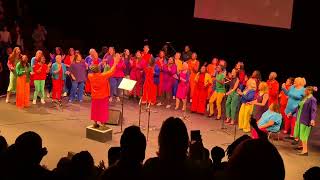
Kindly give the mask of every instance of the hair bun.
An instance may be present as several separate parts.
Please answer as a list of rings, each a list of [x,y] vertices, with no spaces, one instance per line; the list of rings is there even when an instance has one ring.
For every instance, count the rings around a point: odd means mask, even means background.
[[[315,92],[319,91],[318,90],[318,89],[315,85],[313,88],[314,93]]]

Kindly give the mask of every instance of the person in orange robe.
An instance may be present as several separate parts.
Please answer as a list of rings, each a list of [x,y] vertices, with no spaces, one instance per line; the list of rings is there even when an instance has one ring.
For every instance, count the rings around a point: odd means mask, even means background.
[[[28,59],[26,55],[23,55],[21,61],[17,63],[16,68],[17,77],[16,94],[16,106],[19,108],[29,107],[30,105],[30,98],[29,100],[30,94],[30,78],[31,66],[28,62]]]
[[[159,56],[157,57],[155,61],[157,66],[160,68],[159,81],[159,83],[157,85],[157,93],[158,91],[157,95],[158,97],[162,96],[163,90],[162,91],[163,84],[162,86],[163,80],[163,69],[166,64],[167,64],[167,60],[165,58],[165,53],[162,49],[159,53]]]
[[[191,112],[195,112],[197,113],[204,114],[206,110],[206,105],[208,94],[208,89],[212,82],[210,74],[206,72],[206,67],[204,66],[202,66],[199,73],[196,75],[195,80],[195,87],[193,96],[197,98],[195,98],[193,99],[191,107]]]
[[[156,103],[156,99],[157,87],[155,81],[156,81],[160,80],[157,78],[159,75],[160,71],[159,67],[155,64],[155,62],[154,58],[150,58],[148,66],[144,69],[145,76],[145,80],[143,88],[142,103],[143,104],[153,105]]]
[[[117,53],[114,58],[114,63],[110,70],[109,70],[102,73],[101,74],[99,65],[95,64],[91,65],[90,67],[91,73],[88,74],[88,79],[90,80],[91,94],[91,120],[95,122],[94,123],[93,127],[98,129],[99,125],[98,122],[102,123],[102,128],[109,119],[109,100],[108,100],[110,95],[109,78],[114,74],[116,65],[117,65],[120,59],[120,54]]]
[[[187,61],[188,65],[190,74],[190,102],[192,102],[192,100],[195,84],[195,77],[198,72],[199,68],[199,61],[197,59],[197,55],[196,53],[192,53],[191,59]]]
[[[269,93],[269,98],[268,103],[269,107],[271,104],[278,104],[279,88],[279,84],[276,79],[277,75],[276,72],[271,72],[269,76],[269,80],[267,81]]]
[[[219,62],[218,58],[213,58],[211,64],[210,63],[207,67],[207,73],[211,76],[212,80],[214,80],[216,73],[216,68],[219,63]],[[208,97],[212,92],[213,83],[209,86],[208,91]]]

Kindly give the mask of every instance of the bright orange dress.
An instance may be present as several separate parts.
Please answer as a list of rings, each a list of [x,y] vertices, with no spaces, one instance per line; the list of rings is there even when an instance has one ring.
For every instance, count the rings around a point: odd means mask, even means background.
[[[195,84],[196,84],[195,79],[196,76],[198,72],[199,68],[199,61],[197,60],[193,60],[191,59],[187,61],[188,65],[188,66],[190,74],[190,98],[192,98],[194,90]]]
[[[30,105],[30,98],[29,100],[30,94],[30,77],[31,67],[29,63],[27,66],[28,67],[23,67],[21,63],[19,61],[16,66],[17,77],[16,88],[16,106],[19,108],[29,107]]]

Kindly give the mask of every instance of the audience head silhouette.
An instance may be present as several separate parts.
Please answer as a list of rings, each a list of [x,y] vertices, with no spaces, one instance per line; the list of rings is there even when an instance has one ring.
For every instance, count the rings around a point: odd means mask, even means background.
[[[163,123],[160,131],[158,139],[159,147],[159,158],[162,160],[174,161],[179,160],[177,161],[186,159],[189,141],[188,132],[186,127],[184,123],[181,119],[172,117],[170,117]]]
[[[282,159],[278,151],[275,146],[268,141],[263,140],[259,139],[251,139],[241,143],[236,149],[234,153],[229,160],[229,165],[228,163],[229,169],[228,174],[232,174],[233,177],[237,177],[237,179],[263,179],[283,180],[285,177],[285,173],[284,164]],[[267,171],[269,173],[264,173]]]
[[[309,169],[304,173],[303,177],[304,179],[305,180],[319,180],[320,178],[320,167],[313,167]]]
[[[17,158],[18,158],[23,162],[27,164],[39,164],[44,156],[47,154],[47,149],[42,147],[42,138],[37,133],[30,131],[29,131],[20,135],[15,141],[15,147]]]
[[[126,128],[123,133],[120,140],[121,155],[121,159],[127,159],[131,161],[137,161],[142,163],[145,158],[146,140],[145,136],[144,135],[141,131],[139,127],[135,126],[131,126],[127,128]]]
[[[81,151],[73,156],[71,160],[72,168],[72,172],[73,178],[88,178],[94,176],[94,172],[95,168],[93,159],[91,155],[88,151]]]
[[[212,148],[211,151],[211,156],[212,160],[214,163],[221,162],[224,157],[225,157],[225,153],[223,148],[216,146]]]
[[[238,146],[239,145],[243,142],[247,140],[251,139],[251,137],[247,135],[244,135],[240,137],[233,142],[233,143],[229,145],[226,151],[226,153],[228,157],[229,160],[233,154],[233,153]]]
[[[3,136],[0,136],[0,154],[1,154],[7,151],[8,148],[8,144],[6,140]]]

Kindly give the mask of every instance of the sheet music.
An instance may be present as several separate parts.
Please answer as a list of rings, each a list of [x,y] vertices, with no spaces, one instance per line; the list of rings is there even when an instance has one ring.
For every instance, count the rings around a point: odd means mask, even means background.
[[[125,78],[123,78],[118,88],[124,90],[131,91],[134,87],[137,81],[132,80]]]

